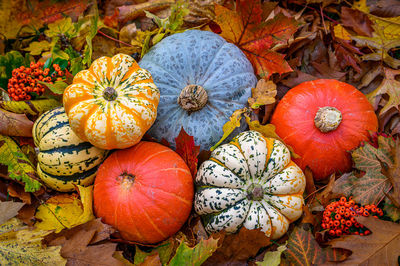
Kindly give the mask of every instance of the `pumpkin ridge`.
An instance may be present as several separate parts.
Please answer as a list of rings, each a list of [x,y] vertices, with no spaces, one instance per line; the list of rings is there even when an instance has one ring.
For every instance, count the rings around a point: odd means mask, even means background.
[[[207,83],[208,81],[203,84],[203,87],[208,87],[208,88],[210,91],[210,96],[213,96],[212,92],[215,90],[210,90],[213,88],[217,86],[221,83],[222,83],[227,80],[231,79],[233,77],[242,75],[247,74],[253,74],[253,72],[241,72],[218,80],[218,82],[211,84],[213,85],[208,85]],[[244,86],[240,88],[247,87],[245,86]]]
[[[232,142],[233,145],[237,146],[237,147],[245,160],[249,175],[250,179],[249,181],[252,183],[253,183],[255,179],[256,178],[252,176],[249,165],[248,160],[244,154],[241,148],[241,145],[240,145],[238,140],[234,140],[236,141]]]
[[[284,214],[280,212],[279,208],[278,208],[275,206],[269,203],[270,202],[263,199],[264,200],[260,201],[265,203],[261,205],[263,205],[266,204],[270,206],[276,213],[278,213],[283,216],[286,220],[290,222],[290,218],[289,220]],[[268,212],[268,209],[264,207],[266,210],[270,218],[271,224],[271,235],[273,235],[274,231],[274,227],[272,225],[272,221],[271,216]]]
[[[175,77],[175,75],[174,75],[168,71],[156,62],[152,60],[148,60],[148,62],[150,62],[154,65],[155,65],[161,69],[168,74],[169,74],[170,77],[174,79],[176,79],[174,80],[178,83],[176,84],[181,84],[182,82],[183,81],[178,81]]]
[[[120,101],[119,106],[120,107],[126,111],[126,113],[128,113],[134,117],[136,122],[140,128],[147,128],[147,125],[146,121],[144,121],[140,115],[129,108],[122,103]]]
[[[223,43],[218,49],[213,56],[213,58],[209,61],[208,65],[204,68],[203,74],[204,73],[200,79],[197,83],[199,84],[203,84],[203,86],[205,82],[206,84],[206,80],[208,80],[211,76],[207,77],[207,75],[210,67],[213,64],[217,57],[219,53],[225,45],[229,44],[226,42],[227,43]],[[206,77],[208,78],[205,80],[203,79],[206,78]]]
[[[142,239],[144,239],[144,236],[143,235],[139,230],[137,226],[135,221],[133,219],[134,216],[132,214],[132,208],[126,208],[129,212],[129,216],[131,219],[131,221],[130,225],[134,227],[136,232],[136,236],[137,235]]]
[[[140,205],[135,205],[138,207],[142,210],[142,212],[154,229],[164,238],[168,237],[154,224],[153,220],[152,220],[147,212],[144,207],[139,204]],[[144,195],[143,193],[142,195]]]
[[[91,95],[82,95],[84,96],[77,97],[69,100],[68,103],[64,103],[64,106],[65,110],[71,110],[73,108],[82,101],[92,100],[95,98]]]
[[[117,141],[116,142],[116,137],[113,133],[111,127],[112,124],[111,111],[108,111],[106,114],[106,123],[111,126],[107,127],[106,126],[105,135],[105,145],[109,145],[114,146]],[[109,109],[111,109],[110,107]]]
[[[143,164],[148,163],[148,161],[152,159],[158,155],[162,153],[169,152],[173,151],[172,152],[174,151],[170,150],[172,151],[166,150],[163,150],[159,151],[155,153],[154,153],[151,155],[146,157],[146,159],[141,161],[138,163],[138,167],[142,166]]]
[[[157,208],[163,212],[161,213],[163,213],[172,218],[173,218],[173,220],[177,221],[175,216],[174,216],[167,212],[163,209],[156,205],[155,205],[151,208]],[[147,193],[142,192],[141,195],[147,198],[148,199],[150,200],[148,201],[153,201],[153,199],[147,195]],[[143,185],[142,185],[142,187],[148,187]]]
[[[82,134],[78,136],[80,137],[80,138],[85,141],[85,140],[87,141],[88,140],[86,134],[85,129],[87,126],[88,120],[96,111],[100,109],[100,106],[96,104],[92,106],[92,107],[89,111],[81,120],[81,124],[79,126],[79,130],[76,132],[80,132]]]
[[[178,199],[182,202],[189,205],[193,204],[191,202],[191,201],[181,197],[173,193],[163,190],[160,188],[158,188],[146,185],[147,184],[141,184],[141,186],[146,187],[148,188],[157,190],[168,195],[174,195],[172,196]]]
[[[216,159],[212,157],[210,157],[210,160],[215,162],[216,163],[220,165],[231,172],[234,175],[246,183],[247,183],[247,180],[242,179],[240,176],[235,173],[225,165],[223,163]]]

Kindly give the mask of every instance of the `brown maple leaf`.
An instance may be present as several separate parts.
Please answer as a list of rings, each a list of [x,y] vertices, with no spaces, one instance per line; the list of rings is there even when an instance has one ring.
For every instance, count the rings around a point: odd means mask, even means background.
[[[194,138],[186,133],[186,132],[182,127],[180,132],[177,138],[175,138],[176,146],[176,152],[182,157],[189,168],[193,178],[196,176],[197,170],[198,160],[197,156],[199,155],[200,150],[200,146],[196,146],[194,140]]]
[[[231,10],[217,4],[215,6],[215,12],[216,16],[215,21],[220,27],[222,31],[221,36],[228,41],[233,43],[241,49],[252,63],[258,75],[267,78],[274,73],[280,74],[292,71],[291,67],[284,59],[285,55],[276,52],[271,50],[275,45],[286,43],[291,36],[298,30],[298,24],[295,19],[287,17],[280,13],[273,18],[264,22],[262,16],[263,12],[260,0],[241,0],[236,2],[236,10]]]
[[[398,258],[400,255],[400,225],[389,221],[384,221],[370,217],[356,217],[357,221],[367,227],[372,233],[368,236],[348,235],[335,239],[329,242],[330,245],[335,248],[342,248],[351,250],[352,254],[347,260],[342,263],[344,265],[398,265]]]
[[[32,132],[33,122],[28,119],[25,114],[18,114],[14,113],[1,109],[0,110],[0,134],[11,136],[19,136],[30,137],[32,136]]]

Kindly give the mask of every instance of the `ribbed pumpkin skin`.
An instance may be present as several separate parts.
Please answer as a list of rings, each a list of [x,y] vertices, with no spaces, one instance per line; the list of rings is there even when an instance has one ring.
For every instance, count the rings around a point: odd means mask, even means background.
[[[159,100],[159,91],[155,85],[149,72],[145,69],[141,69],[132,57],[122,54],[117,54],[111,58],[107,57],[102,57],[94,61],[88,70],[84,70],[75,75],[73,83],[65,89],[63,97],[63,103],[72,128],[77,135],[82,139],[88,141],[97,147],[105,149],[112,149],[116,148],[120,149],[129,147],[139,142],[144,134],[150,127],[156,118],[157,111],[157,107]],[[118,95],[115,100],[108,100],[104,97],[104,93],[107,87],[114,88]]]
[[[172,150],[157,143],[149,142],[141,142],[135,146],[124,150],[119,150],[110,155],[100,167],[95,181],[94,192],[94,207],[96,216],[102,218],[104,222],[111,225],[120,231],[123,238],[132,241],[143,243],[154,243],[164,240],[178,231],[188,218],[191,210],[193,198],[193,182],[189,169],[180,156]],[[134,176],[133,183],[121,177],[124,172]]]
[[[98,166],[106,156],[107,151],[98,148],[78,138],[69,125],[68,118],[63,107],[59,107],[42,114],[36,121],[33,127],[33,133],[34,143],[39,149],[37,170],[40,177],[48,186],[56,190],[64,192],[75,190],[74,184],[86,186],[92,184],[95,177]]]
[[[350,171],[352,166],[351,155],[347,152],[357,147],[362,140],[367,140],[368,136],[368,131],[376,131],[378,126],[377,118],[371,105],[363,94],[351,85],[335,80],[321,79],[303,83],[291,89],[283,98],[279,103],[272,117],[271,123],[276,126],[276,133],[289,145],[293,147],[295,151],[301,158],[293,160],[304,170],[308,165],[313,173],[314,179],[319,180],[327,178],[333,173],[342,173]],[[314,118],[318,110],[318,109],[326,106],[336,107],[342,114],[342,121],[336,130],[326,133],[322,133],[314,124]]]
[[[218,35],[207,31],[189,30],[182,33],[178,33],[166,38],[152,48],[142,59],[139,63],[141,67],[148,69],[152,74],[155,83],[160,90],[161,95],[157,118],[149,133],[158,140],[164,138],[173,146],[182,126],[188,134],[194,137],[195,143],[203,149],[208,149],[218,141],[223,135],[222,127],[235,110],[245,107],[248,99],[251,95],[251,88],[255,86],[257,81],[251,64],[238,47],[226,41]],[[183,88],[191,84],[202,86],[206,90],[208,97],[208,102],[202,109],[189,114],[176,102]]]
[[[231,142],[220,146],[212,152],[211,157],[200,166],[196,176],[196,182],[197,188],[194,205],[195,211],[204,218],[204,225],[207,232],[211,233],[223,230],[229,233],[233,233],[243,226],[249,229],[261,228],[264,233],[273,239],[277,239],[287,232],[290,223],[302,216],[303,194],[305,187],[305,177],[302,171],[291,159],[289,149],[279,140],[264,137],[256,131],[245,131],[236,136]],[[252,197],[254,186],[258,186],[258,198]]]

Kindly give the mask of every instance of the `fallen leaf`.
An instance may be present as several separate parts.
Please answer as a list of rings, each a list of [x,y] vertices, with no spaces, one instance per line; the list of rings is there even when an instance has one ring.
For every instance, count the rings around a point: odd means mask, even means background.
[[[133,20],[138,17],[143,15],[146,13],[143,11],[155,12],[153,11],[161,10],[167,8],[176,2],[173,0],[152,0],[154,1],[150,1],[142,3],[131,5],[122,6],[117,8],[118,20],[123,21]]]
[[[400,219],[400,208],[399,208],[394,204],[393,204],[389,198],[387,198],[384,203],[384,205],[383,209],[386,215],[394,222],[398,222]]]
[[[138,265],[140,266],[160,266],[162,265],[160,259],[159,255],[160,254],[157,253],[147,256],[141,264]],[[181,264],[177,264],[175,265],[179,265]],[[191,264],[194,265],[196,264]],[[184,262],[186,262],[185,260]]]
[[[246,111],[247,113],[247,108],[242,108],[244,109],[239,109],[233,112],[234,113],[230,116],[230,120],[223,125],[223,132],[224,132],[222,137],[214,146],[210,148],[210,151],[212,151],[218,147],[236,128],[240,127],[241,123],[242,113],[243,115]]]
[[[337,38],[350,41],[351,39],[351,34],[340,24],[338,24],[334,26],[334,36]]]
[[[206,264],[210,265],[214,265],[219,263],[236,262],[245,261],[251,257],[255,256],[258,252],[260,248],[267,246],[271,244],[270,239],[266,234],[259,229],[250,230],[244,227],[242,227],[238,233],[226,235],[223,231],[214,235],[219,238],[219,247],[207,261]]]
[[[61,255],[67,259],[67,265],[113,265],[120,266],[124,265],[124,263],[113,257],[117,244],[108,242],[102,243],[104,244],[89,245],[96,234],[96,229],[90,228],[83,229],[79,230],[74,233],[75,234],[69,236],[69,238],[63,237],[58,238],[50,243],[52,245],[56,244],[58,245],[62,245],[61,251]]]
[[[0,165],[6,165],[8,168],[8,172],[7,177],[20,183],[24,185],[25,192],[34,192],[39,190],[42,186],[37,175],[35,168],[13,139],[11,137],[0,135]]]
[[[388,95],[388,101],[386,101],[383,107],[379,113],[380,116],[384,115],[390,108],[395,107],[399,112],[400,98],[400,90],[397,88],[400,88],[400,81],[398,81],[394,78],[398,75],[400,75],[400,70],[395,70],[387,68],[384,68],[385,77],[379,87],[372,92],[367,95],[367,97],[371,104],[376,107],[380,103],[376,101],[377,97],[381,95]]]
[[[40,114],[59,106],[63,104],[53,99],[38,99],[40,100],[22,101],[0,101],[0,108],[4,109],[11,112],[21,114],[40,115]]]
[[[25,192],[24,187],[16,183],[10,183],[7,188],[7,191],[9,195],[13,197],[18,198],[28,205],[31,204],[31,194],[27,192]],[[0,223],[1,225],[1,221]]]
[[[400,247],[400,225],[395,223],[378,219],[371,217],[364,217],[360,216],[355,219],[361,224],[362,224],[370,230],[372,234],[366,236],[352,235],[346,235],[328,242],[332,247],[337,248],[350,249],[352,253],[347,260],[342,263],[344,265],[397,265],[400,254],[399,245]]]
[[[341,8],[341,18],[343,25],[350,28],[358,34],[364,36],[372,36],[372,32],[374,31],[372,27],[372,23],[368,16],[360,10],[354,9],[345,6]]]
[[[0,264],[3,265],[65,265],[66,261],[64,258],[60,256],[60,247],[58,246],[47,247],[42,244],[42,238],[52,232],[51,231],[29,230],[18,218],[12,218],[0,226]]]
[[[277,93],[276,86],[272,81],[267,81],[264,79],[260,79],[257,83],[256,88],[252,88],[252,97],[249,98],[248,101],[249,104],[252,109],[257,109],[264,105],[267,105],[275,103],[275,98]]]
[[[126,266],[136,266],[128,260],[123,256],[123,251],[115,251],[113,255],[114,258],[120,261]]]
[[[34,56],[41,55],[42,52],[44,51],[48,51],[50,50],[52,46],[51,45],[47,40],[42,40],[44,41],[36,42],[32,42],[28,45],[30,46],[24,49],[24,50],[29,52],[30,54]]]
[[[280,265],[281,261],[281,256],[283,252],[287,249],[286,244],[284,245],[282,245],[277,248],[277,251],[272,251],[266,252],[264,256],[263,261],[259,262],[256,262],[256,265],[261,266],[276,266]]]
[[[156,247],[154,247],[150,252],[146,252],[142,251],[136,244],[135,250],[134,263],[136,265],[143,263],[145,261],[146,257],[156,254],[158,255],[160,260],[163,265],[167,265],[167,264],[170,260],[177,247],[177,244],[175,239],[173,238],[169,238],[161,243]]]
[[[86,187],[78,186],[81,200],[76,194],[62,194],[51,197],[43,204],[38,207],[35,218],[42,220],[34,225],[39,229],[46,230],[54,230],[59,232],[65,228],[71,228],[94,219],[92,207],[92,194],[93,186]]]
[[[182,127],[180,132],[176,139],[175,140],[176,146],[176,150],[175,150],[183,159],[188,166],[192,175],[193,179],[196,175],[197,171],[198,160],[197,156],[199,155],[200,150],[200,146],[196,146],[193,137],[188,135],[185,131],[183,127]]]
[[[19,210],[25,205],[25,203],[9,201],[4,201],[0,202],[0,224],[2,224],[9,220],[17,215]]]
[[[10,112],[0,109],[0,134],[6,135],[9,136],[17,136],[30,137],[32,136],[32,132],[33,122],[26,117],[26,115],[22,114],[18,114]]]
[[[284,252],[286,258],[290,263],[292,265],[309,265],[322,264],[328,262],[335,262],[344,261],[348,256],[347,252],[340,249],[325,248],[321,248],[315,239],[310,231],[307,231],[300,227],[296,227],[291,234],[288,241],[286,246],[287,248]]]
[[[310,168],[307,166],[304,171],[304,174],[306,178],[306,186],[305,191],[308,195],[313,194],[316,190],[316,188],[314,182],[313,174]]]
[[[382,166],[385,164],[389,167],[396,168],[400,167],[394,164],[392,156],[393,150],[398,148],[391,137],[378,136],[378,149],[368,143],[356,149],[352,153],[352,157],[355,164],[355,168],[366,173],[362,177],[358,177],[353,173],[342,175],[335,183],[333,190],[333,194],[348,196],[352,195],[355,201],[363,205],[370,204],[378,204],[381,200],[385,198],[385,194],[389,192],[392,186],[389,177],[384,175]]]
[[[220,27],[222,31],[221,36],[228,41],[233,43],[241,49],[252,63],[258,75],[267,78],[274,73],[280,74],[293,71],[284,59],[285,55],[276,52],[271,50],[275,46],[287,42],[298,29],[298,24],[295,19],[286,17],[282,13],[278,14],[268,21],[263,22],[261,0],[251,0],[245,1],[241,0],[236,2],[236,10],[231,10],[217,4],[215,6],[215,12],[216,16],[215,21]]]
[[[190,12],[188,15],[184,17],[184,21],[194,26],[196,25],[200,25],[205,24],[215,19],[214,4],[217,4],[222,5],[226,2],[228,1],[225,0],[191,0],[193,1],[189,1],[189,8]]]
[[[319,194],[318,192],[313,200],[313,201],[308,203],[310,207],[310,211],[323,211],[325,207],[326,206],[327,206],[334,197],[333,189],[335,184],[335,174],[331,174],[329,181],[325,188]]]

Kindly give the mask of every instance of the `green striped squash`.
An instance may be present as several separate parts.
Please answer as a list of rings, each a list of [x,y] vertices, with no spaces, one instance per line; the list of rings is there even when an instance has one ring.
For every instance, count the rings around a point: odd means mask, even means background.
[[[261,228],[272,239],[277,239],[287,232],[290,223],[302,216],[303,194],[305,187],[305,177],[302,171],[291,159],[289,149],[279,140],[264,137],[256,131],[246,131],[238,135],[229,143],[220,146],[212,152],[210,159],[204,162],[200,167],[196,177],[197,190],[195,196],[194,210],[203,217],[206,231],[210,233],[224,230],[229,233],[234,233],[243,226],[249,229]]]
[[[105,158],[107,151],[98,148],[87,142],[82,141],[72,130],[69,124],[68,118],[63,107],[58,107],[42,114],[36,121],[33,127],[33,136],[35,145],[39,149],[37,170],[40,177],[47,186],[59,191],[65,192],[74,190],[74,184],[78,185],[87,186],[92,184],[99,165]]]

